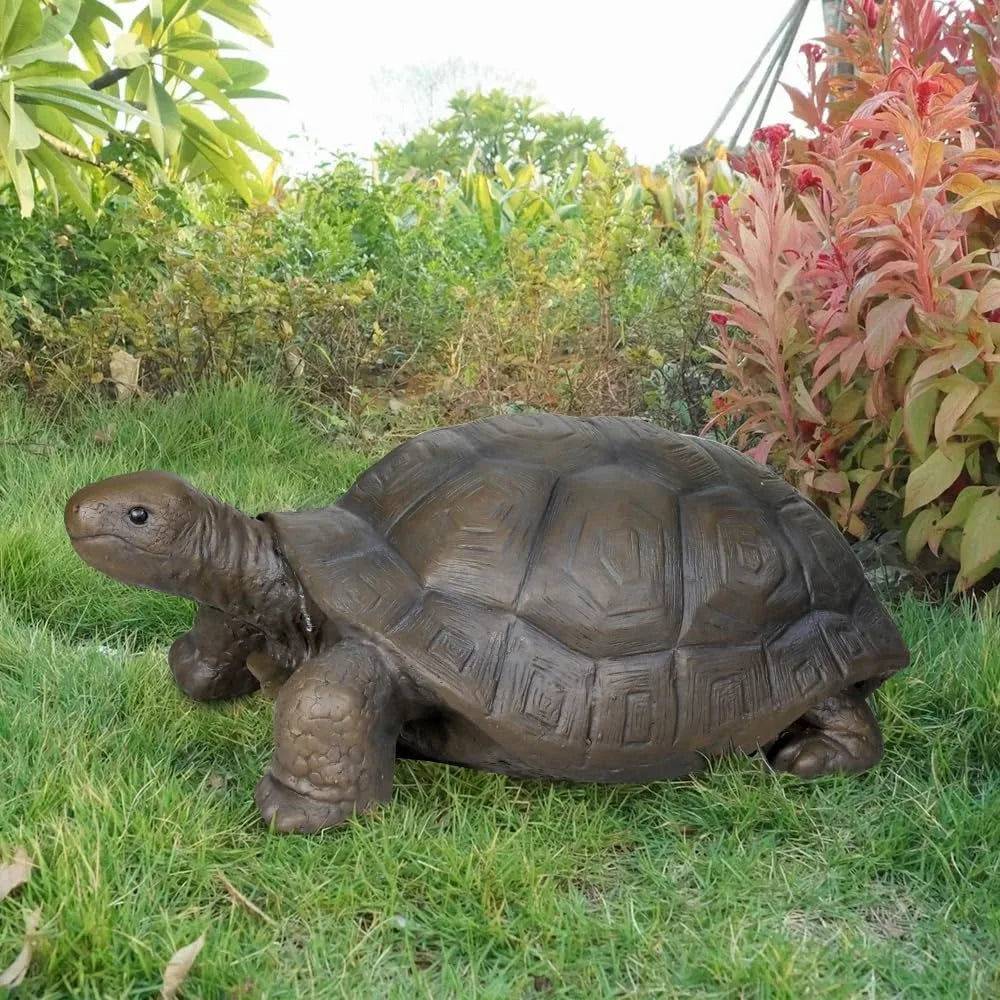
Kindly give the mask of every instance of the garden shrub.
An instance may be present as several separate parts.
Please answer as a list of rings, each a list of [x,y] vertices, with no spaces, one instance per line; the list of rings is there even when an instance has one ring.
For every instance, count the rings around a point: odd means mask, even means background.
[[[278,181],[270,204],[249,208],[211,184],[174,189],[138,181],[130,194],[108,190],[91,222],[41,210],[23,225],[0,217],[16,233],[6,257],[0,248],[5,294],[0,297],[0,374],[24,380],[33,390],[56,393],[89,389],[112,394],[130,378],[121,374],[120,359],[139,364],[139,391],[164,394],[194,379],[253,373],[288,379],[362,406],[386,407],[388,392],[416,395],[455,418],[511,407],[553,408],[573,412],[645,412],[688,431],[698,426],[712,377],[703,353],[712,213],[708,193],[732,188],[723,160],[693,169],[636,170],[618,147],[606,144],[549,175],[532,162],[475,164],[453,173],[412,169],[389,180],[349,158],[338,157],[295,185]]]
[[[861,536],[879,516],[883,526],[905,525],[905,552],[913,560],[924,548],[958,562],[957,589],[967,589],[1000,564],[1000,271],[994,250],[1000,189],[997,71],[1000,64],[1000,14],[995,0],[973,3],[970,11],[925,0],[877,4],[867,0],[849,6],[847,31],[828,40],[838,55],[821,70],[821,47],[804,47],[811,81],[809,95],[791,90],[797,114],[815,134],[806,141],[779,124],[759,131],[741,166],[747,177],[746,193],[717,203],[725,308],[712,316],[720,329],[716,353],[732,386],[715,398],[716,422],[733,421],[736,436],[758,460],[770,460],[849,532]],[[851,76],[837,75],[845,62],[855,69]]]
[[[358,267],[337,282],[320,266],[316,279],[307,273],[311,261],[296,261],[290,253],[274,207],[245,208],[205,187],[178,199],[176,191],[138,187],[129,197],[108,204],[90,229],[38,216],[41,246],[53,241],[69,259],[82,262],[74,273],[59,259],[43,273],[46,282],[35,289],[23,283],[13,308],[8,293],[8,315],[12,317],[0,361],[9,371],[20,371],[31,388],[60,393],[110,381],[110,360],[114,351],[125,351],[141,360],[140,387],[148,393],[171,389],[194,378],[269,370],[300,377],[309,365],[327,387],[340,394],[371,359],[372,330],[365,328],[357,307],[375,291],[371,274]]]

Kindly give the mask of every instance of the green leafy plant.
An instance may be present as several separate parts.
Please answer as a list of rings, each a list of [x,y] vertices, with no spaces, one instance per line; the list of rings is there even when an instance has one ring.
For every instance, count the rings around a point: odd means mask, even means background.
[[[119,386],[114,357],[123,353],[135,361],[138,373],[131,389],[151,393],[169,391],[194,379],[261,372],[298,379],[305,377],[341,398],[358,379],[358,372],[373,360],[373,328],[362,319],[359,308],[375,291],[371,273],[363,271],[337,282],[321,274],[314,278],[288,266],[284,231],[270,208],[233,208],[223,199],[192,200],[181,217],[172,216],[161,194],[138,187],[115,217],[115,242],[122,250],[131,245],[144,263],[77,310],[59,315],[35,305],[22,318],[18,339],[0,345],[8,367],[22,370],[29,385],[43,392],[65,392],[93,385]]]
[[[829,39],[838,60],[819,72],[820,46],[805,49],[812,85],[809,95],[792,91],[798,115],[819,134],[807,141],[795,139],[786,125],[761,129],[741,166],[747,177],[747,192],[718,207],[725,310],[713,315],[719,330],[716,353],[732,387],[716,397],[716,422],[733,421],[737,438],[760,460],[770,459],[849,531],[861,536],[878,510],[889,524],[905,519],[905,553],[915,559],[924,547],[958,562],[957,589],[969,588],[1000,563],[1000,270],[992,253],[1000,194],[996,76],[1000,14],[994,0],[973,3],[972,15],[925,0],[903,0],[879,6],[868,0],[850,6],[847,32]],[[852,77],[836,76],[843,62],[854,65]]]
[[[93,216],[92,196],[95,179],[108,175],[131,184],[135,173],[165,171],[173,181],[205,177],[222,182],[248,202],[267,195],[267,183],[250,156],[251,149],[274,159],[278,153],[255,132],[235,103],[240,99],[278,96],[257,88],[268,73],[260,63],[228,54],[241,46],[215,37],[214,25],[221,24],[265,43],[271,41],[252,0],[157,0],[141,8],[127,30],[114,10],[97,0],[5,0],[0,7],[0,186],[13,185],[22,214],[33,211],[36,188],[70,199],[81,212]]]
[[[656,208],[653,223],[667,237],[682,234],[697,251],[711,244],[714,238],[715,204],[719,196],[728,201],[738,186],[725,147],[718,146],[705,162],[687,163],[675,157],[662,168],[653,170],[647,167],[639,167],[637,172],[639,181],[652,198]]]

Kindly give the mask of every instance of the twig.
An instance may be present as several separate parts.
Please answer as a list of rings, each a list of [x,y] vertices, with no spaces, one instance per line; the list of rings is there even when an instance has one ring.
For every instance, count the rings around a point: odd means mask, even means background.
[[[226,889],[232,901],[237,904],[243,907],[267,923],[273,926],[277,926],[277,921],[263,911],[237,889],[226,877],[221,871],[216,871],[216,876]]]
[[[113,85],[131,74],[133,68],[114,67],[94,80],[89,84],[89,88],[96,91],[102,90]]]
[[[41,128],[37,128],[39,135],[55,150],[72,159],[104,171],[132,187],[136,185],[136,177],[131,171],[119,164],[105,164],[76,147]]]

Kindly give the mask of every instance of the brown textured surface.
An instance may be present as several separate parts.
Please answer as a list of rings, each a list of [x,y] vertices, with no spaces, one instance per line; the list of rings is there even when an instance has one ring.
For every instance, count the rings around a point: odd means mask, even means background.
[[[881,755],[881,739],[863,696],[909,660],[902,639],[868,586],[848,545],[822,514],[775,474],[715,442],[679,436],[636,420],[525,414],[428,432],[401,446],[361,476],[339,503],[322,510],[264,515],[255,529],[231,529],[250,542],[220,547],[225,559],[202,562],[198,587],[174,592],[235,595],[237,625],[224,626],[218,612],[204,613],[184,646],[204,650],[198,669],[236,697],[246,684],[246,621],[267,633],[266,654],[292,673],[276,702],[274,765],[257,790],[262,812],[282,829],[316,829],[387,797],[394,752],[511,773],[600,781],[647,780],[691,772],[710,754],[764,748],[776,767],[804,775],[868,767]],[[236,647],[211,653],[228,627],[237,629]],[[248,544],[267,570],[249,568],[239,552]],[[268,602],[255,602],[256,578],[267,580]],[[94,565],[115,575],[106,545]],[[162,565],[151,585],[162,586]]]

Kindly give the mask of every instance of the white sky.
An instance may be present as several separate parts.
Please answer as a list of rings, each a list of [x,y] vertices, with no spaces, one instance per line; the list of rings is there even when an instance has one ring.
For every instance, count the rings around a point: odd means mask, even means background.
[[[435,66],[454,58],[496,70],[502,77],[533,82],[532,92],[552,110],[602,118],[613,134],[639,162],[659,162],[672,147],[682,148],[699,142],[791,5],[791,0],[672,0],[592,3],[538,0],[534,4],[463,2],[459,0],[371,0],[361,3],[338,0],[264,0],[275,48],[255,51],[272,72],[264,86],[288,96],[288,103],[253,101],[242,104],[253,124],[280,149],[293,152],[286,167],[303,170],[322,157],[319,151],[351,150],[365,156],[390,123],[413,117],[404,93],[377,84],[386,72],[410,66]],[[797,46],[822,33],[821,0],[812,0],[783,79],[802,87],[804,63]],[[768,121],[791,120],[786,95],[778,88]],[[309,136],[309,141],[289,139],[295,132]]]

